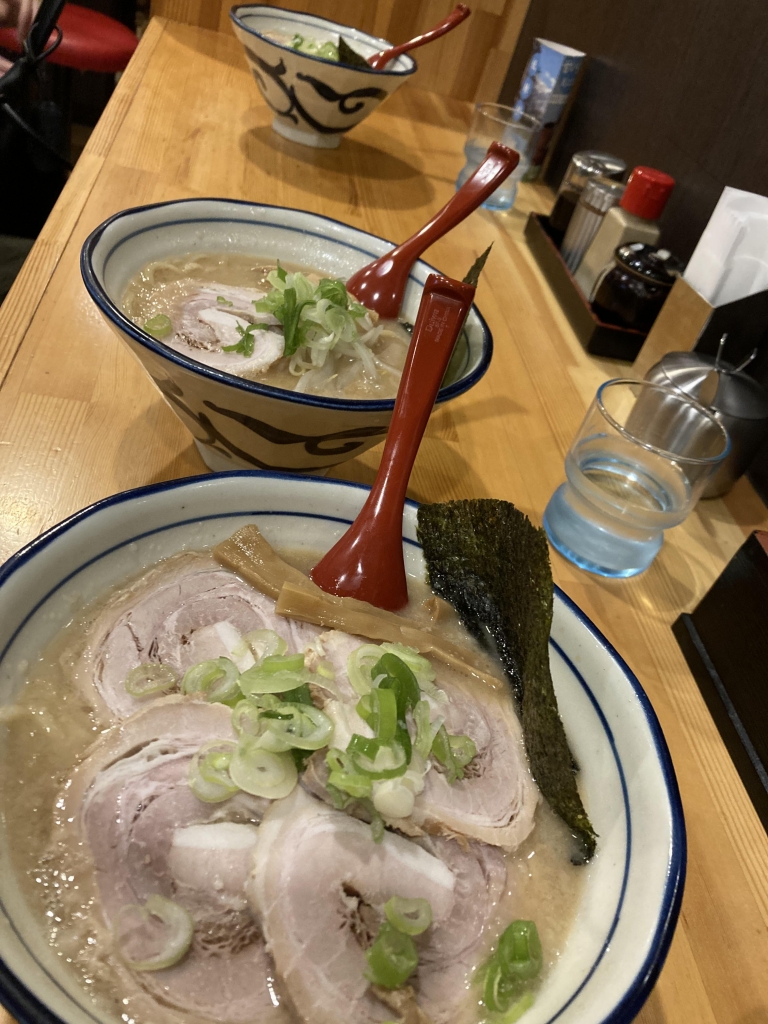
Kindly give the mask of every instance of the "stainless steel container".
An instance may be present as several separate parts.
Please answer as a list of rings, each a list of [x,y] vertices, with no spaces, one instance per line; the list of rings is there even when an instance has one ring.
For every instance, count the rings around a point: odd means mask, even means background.
[[[668,384],[679,388],[709,407],[727,430],[731,440],[731,452],[710,478],[702,497],[716,497],[727,493],[736,481],[747,469],[762,443],[768,436],[768,391],[752,378],[719,359],[693,352],[668,353],[646,373],[646,379],[658,383]]]

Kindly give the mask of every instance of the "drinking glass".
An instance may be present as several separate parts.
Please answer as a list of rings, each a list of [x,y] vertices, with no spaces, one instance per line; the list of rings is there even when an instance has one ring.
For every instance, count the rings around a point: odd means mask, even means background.
[[[546,508],[543,524],[552,546],[582,569],[607,577],[629,577],[646,570],[661,547],[664,531],[682,522],[695,505],[712,470],[725,458],[731,446],[726,429],[709,410],[675,387],[628,379],[615,379],[602,384],[565,459],[566,482],[557,489]]]
[[[524,113],[517,113],[510,107],[494,103],[477,103],[475,109],[464,149],[466,162],[457,179],[456,188],[460,188],[483,161],[491,142],[498,141],[520,153],[520,160],[514,171],[482,206],[492,210],[507,210],[514,204],[519,181],[530,167],[532,148],[542,125],[536,118]]]

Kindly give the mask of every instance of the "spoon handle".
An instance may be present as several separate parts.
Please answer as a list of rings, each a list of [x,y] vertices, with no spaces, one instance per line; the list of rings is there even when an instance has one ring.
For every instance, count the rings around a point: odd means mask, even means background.
[[[475,293],[475,287],[433,273],[427,278],[378,472],[369,496],[354,523],[309,574],[314,582],[328,593],[356,598],[388,610],[397,610],[407,603],[408,597],[402,547],[402,513],[410,474],[443,377]]]
[[[387,49],[368,58],[368,64],[375,70],[383,69],[389,61],[404,53],[437,39],[451,30],[466,19],[471,13],[470,8],[460,2],[453,11],[444,19],[428,31],[402,44]]]
[[[493,142],[480,166],[439,212],[423,227],[409,239],[352,275],[347,282],[347,290],[360,302],[386,319],[396,319],[398,315],[412,265],[426,249],[463,220],[489,197],[517,166],[520,157],[517,152],[497,142]]]

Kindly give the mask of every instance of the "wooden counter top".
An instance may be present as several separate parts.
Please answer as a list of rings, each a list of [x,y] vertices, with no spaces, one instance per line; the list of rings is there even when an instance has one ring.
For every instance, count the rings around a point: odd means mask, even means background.
[[[320,212],[398,241],[408,236],[451,196],[459,169],[469,106],[406,86],[330,152],[304,149],[277,137],[234,37],[156,20],[151,24],[0,314],[0,560],[79,507],[125,488],[205,471],[191,439],[137,363],[104,323],[82,286],[77,258],[85,236],[104,218],[125,207],[179,197],[210,195],[265,201]],[[670,746],[686,811],[689,845],[688,879],[681,917],[666,966],[639,1019],[644,1024],[766,1024],[768,1020],[768,841],[669,628],[676,616],[696,604],[753,527],[768,527],[768,513],[744,479],[725,500],[703,501],[683,525],[670,532],[652,568],[634,581],[609,581],[583,574],[553,553],[554,578],[609,638],[637,674],[653,702]],[[409,492],[417,501],[488,495],[512,501],[539,523],[547,500],[564,477],[563,456],[600,381],[629,369],[585,354],[549,292],[521,237],[527,212],[548,210],[552,197],[546,189],[523,185],[517,207],[504,215],[479,211],[427,254],[443,272],[462,277],[476,255],[494,240],[494,250],[480,284],[477,302],[494,333],[495,353],[489,373],[470,392],[434,413],[416,464]],[[371,483],[380,447],[335,470],[340,477]]]

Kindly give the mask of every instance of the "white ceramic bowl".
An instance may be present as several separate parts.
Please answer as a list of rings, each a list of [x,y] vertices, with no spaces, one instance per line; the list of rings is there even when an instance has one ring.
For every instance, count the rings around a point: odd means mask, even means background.
[[[179,354],[136,326],[121,310],[120,303],[128,283],[148,261],[200,251],[244,253],[317,268],[330,276],[344,279],[393,247],[392,243],[332,219],[300,210],[222,199],[188,199],[121,211],[95,229],[83,244],[80,268],[86,287],[107,322],[136,355],[178,417],[190,429],[206,465],[214,471],[251,468],[320,473],[378,444],[387,432],[395,400],[332,399],[297,393],[243,379],[211,368]],[[437,403],[447,401],[472,387],[486,371],[492,355],[492,337],[484,320],[473,306],[447,376],[451,378],[439,391]],[[413,266],[402,309],[403,317],[414,323],[426,277],[435,269],[421,260]]]
[[[637,679],[603,636],[561,591],[556,591],[550,657],[559,704],[571,747],[581,768],[580,783],[585,804],[600,838],[597,855],[585,870],[585,888],[572,931],[560,959],[523,1022],[528,1024],[630,1024],[657,977],[671,940],[682,897],[686,857],[684,822],[675,776],[657,719]],[[234,473],[155,485],[105,499],[56,526],[13,557],[0,570],[0,704],[10,703],[24,680],[24,668],[74,613],[119,581],[177,550],[211,546],[253,520],[274,545],[327,551],[356,515],[368,492],[355,484],[277,474]],[[6,835],[0,833],[0,999],[23,1024],[103,1024],[88,1000],[43,938],[40,922],[33,919],[9,867]],[[404,513],[403,541],[408,573],[423,577],[424,565],[416,537],[416,506],[409,502]]]
[[[272,126],[277,133],[295,142],[319,148],[336,148],[342,135],[358,124],[417,70],[417,63],[408,55],[401,55],[387,65],[386,70],[350,67],[331,60],[299,52],[269,37],[266,33],[277,32],[291,39],[297,34],[323,42],[337,43],[340,35],[362,56],[367,58],[390,47],[391,43],[356,29],[313,15],[265,5],[234,6],[230,13],[235,34],[244,46],[246,57],[263,97],[275,114]]]

